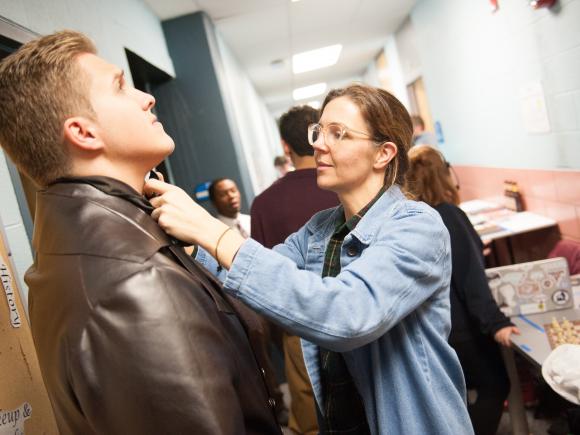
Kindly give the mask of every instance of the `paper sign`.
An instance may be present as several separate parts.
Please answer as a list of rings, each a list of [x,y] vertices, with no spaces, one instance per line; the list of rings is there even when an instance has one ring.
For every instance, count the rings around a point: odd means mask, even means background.
[[[196,185],[194,189],[195,197],[199,202],[209,200],[209,188],[212,183],[210,182],[212,181],[206,181],[208,182],[203,182]]]
[[[32,408],[29,403],[25,402],[18,409],[8,410],[0,409],[0,435],[24,435],[24,421],[31,417]]]
[[[543,89],[540,82],[529,82],[520,88],[521,107],[524,126],[527,132],[532,133],[548,133],[551,129],[546,106]]]
[[[7,265],[0,261],[0,275],[5,294],[7,299],[10,316],[11,324],[13,328],[19,328],[21,325],[21,318],[17,308],[16,302],[16,298],[12,286],[12,278],[9,270]]]

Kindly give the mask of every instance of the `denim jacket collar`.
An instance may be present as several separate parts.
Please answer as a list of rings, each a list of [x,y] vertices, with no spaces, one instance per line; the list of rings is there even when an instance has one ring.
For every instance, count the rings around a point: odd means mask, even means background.
[[[386,191],[368,211],[363,217],[356,227],[350,234],[352,237],[356,237],[362,244],[368,245],[376,235],[378,228],[382,225],[383,220],[375,218],[389,212],[394,205],[405,197],[398,185],[393,185]],[[321,240],[330,236],[334,230],[338,214],[344,213],[342,205],[336,207],[323,219],[313,219],[307,225],[309,232],[313,235],[316,240]]]

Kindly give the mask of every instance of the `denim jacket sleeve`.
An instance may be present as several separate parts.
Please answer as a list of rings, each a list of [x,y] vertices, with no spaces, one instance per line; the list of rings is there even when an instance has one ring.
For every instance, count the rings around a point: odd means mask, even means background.
[[[304,258],[301,254],[299,245],[294,242],[306,236],[305,234],[294,233],[288,237],[285,243],[275,246],[273,250],[290,259],[300,268],[304,268]],[[206,269],[223,283],[226,279],[228,273],[226,269],[222,268],[214,258],[204,249],[198,246],[195,257],[195,260],[202,264]]]
[[[259,312],[296,334],[328,349],[343,352],[363,346],[379,338],[436,292],[448,292],[451,269],[449,235],[438,214],[425,206],[408,209],[404,204],[390,216],[385,216],[373,236],[357,258],[343,266],[339,276],[322,278],[317,274],[303,269],[308,255],[308,231],[305,227],[287,239],[283,245],[279,245],[272,251],[251,240],[245,241],[238,253],[224,283],[225,289]]]

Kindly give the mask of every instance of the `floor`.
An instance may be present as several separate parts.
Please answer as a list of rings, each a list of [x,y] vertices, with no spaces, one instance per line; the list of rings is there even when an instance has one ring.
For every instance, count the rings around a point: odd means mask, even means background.
[[[533,410],[527,410],[526,412],[529,429],[531,435],[543,435],[548,434],[548,429],[551,424],[551,421],[540,419],[535,419],[533,414]],[[496,435],[512,435],[509,413],[504,412]]]

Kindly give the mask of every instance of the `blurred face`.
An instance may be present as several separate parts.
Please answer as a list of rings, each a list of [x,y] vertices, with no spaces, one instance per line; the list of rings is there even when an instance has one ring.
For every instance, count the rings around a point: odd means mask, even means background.
[[[215,187],[214,192],[214,204],[217,210],[221,215],[234,218],[238,215],[241,207],[241,196],[236,184],[234,181],[228,179],[220,181]]]
[[[324,128],[331,124],[341,124],[348,128],[341,140],[329,144],[328,136],[329,132],[322,134],[313,146],[317,169],[317,184],[324,189],[333,191],[338,194],[351,193],[364,188],[369,182],[373,173],[373,167],[377,154],[377,148],[370,139],[370,130],[360,112],[359,107],[347,97],[338,97],[326,105],[319,121],[320,125]]]
[[[97,117],[96,121],[99,136],[105,144],[105,152],[111,161],[117,163],[128,163],[132,165],[137,165],[145,171],[156,165],[174,150],[174,143],[171,137],[166,134],[162,125],[151,111],[155,103],[155,99],[150,95],[142,92],[129,85],[125,81],[122,70],[100,58],[92,54],[81,54],[78,59],[79,64],[89,76],[91,103]]]

